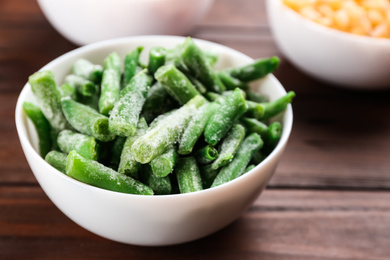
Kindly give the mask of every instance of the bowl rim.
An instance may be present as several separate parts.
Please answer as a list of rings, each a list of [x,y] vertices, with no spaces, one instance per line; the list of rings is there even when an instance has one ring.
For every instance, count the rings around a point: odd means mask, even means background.
[[[39,163],[44,163],[53,169],[55,174],[64,179],[64,181],[71,182],[75,185],[80,185],[87,189],[98,190],[103,193],[107,192],[111,195],[140,198],[148,200],[157,200],[169,198],[186,198],[203,194],[207,197],[207,194],[224,190],[238,182],[242,181],[246,176],[255,174],[258,169],[267,164],[278,154],[282,153],[285,145],[286,145],[292,129],[293,121],[292,105],[290,103],[283,113],[284,120],[282,124],[283,130],[281,138],[274,150],[260,163],[251,170],[233,180],[216,187],[210,188],[195,192],[180,194],[156,195],[150,196],[117,192],[108,190],[90,185],[74,179],[59,171],[46,162],[33,147],[29,139],[28,134],[27,118],[22,107],[24,101],[31,87],[28,82],[23,87],[17,100],[15,112],[15,123],[20,142],[24,145],[23,153],[28,153]],[[180,36],[158,35],[146,35],[144,36],[134,36],[112,39],[98,42],[85,45],[65,53],[59,56],[42,67],[39,71],[48,69],[71,57],[86,51],[90,51],[116,44],[121,44],[121,42],[130,42],[140,40],[163,40],[172,40],[174,41],[183,40],[187,37]],[[196,42],[216,47],[218,49],[233,53],[253,61],[254,59],[248,56],[243,53],[229,47],[213,42],[196,38],[191,38]],[[282,84],[276,78],[272,73],[266,76],[286,94],[287,93]]]
[[[390,45],[390,38],[377,38],[368,36],[358,35],[352,33],[339,30],[317,23],[310,19],[305,17],[294,10],[285,4],[284,5],[283,0],[267,0],[267,5],[273,5],[281,10],[285,12],[292,17],[307,25],[310,29],[317,30],[322,33],[336,37],[338,37],[343,40],[348,41],[356,41],[360,42],[364,44],[375,44],[381,46],[386,46]]]

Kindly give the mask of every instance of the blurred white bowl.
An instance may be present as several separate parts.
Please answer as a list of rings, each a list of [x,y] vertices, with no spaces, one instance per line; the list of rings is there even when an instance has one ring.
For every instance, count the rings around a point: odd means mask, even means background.
[[[273,174],[277,165],[280,160],[291,131],[293,118],[291,106],[277,118],[282,122],[283,130],[281,140],[273,152],[262,162],[249,172],[238,178],[228,183],[214,188],[192,193],[175,195],[155,196],[134,195],[114,192],[98,188],[82,183],[63,174],[52,167],[41,158],[37,152],[38,148],[35,128],[30,124],[23,112],[22,105],[24,101],[35,102],[30,85],[26,83],[19,97],[16,109],[16,124],[19,137],[24,153],[35,176],[42,188],[55,205],[72,220],[88,230],[103,237],[124,243],[150,246],[175,244],[189,241],[206,236],[222,228],[237,219],[254,201],[265,187]],[[57,82],[62,82],[63,78],[67,75],[72,64],[79,58],[85,58],[95,63],[101,63],[105,57],[113,51],[117,51],[122,58],[130,51],[139,46],[145,46],[141,59],[146,63],[148,50],[154,46],[161,46],[171,48],[185,41],[185,37],[163,36],[140,36],[106,41],[85,46],[63,55],[44,66],[41,70],[50,70],[54,72]],[[254,60],[243,54],[218,44],[200,40],[195,41],[203,49],[207,49],[217,52],[220,58],[215,67],[220,68],[236,66],[247,64]],[[269,75],[262,80],[254,83],[254,90],[268,95],[273,101],[287,93],[274,75]]]
[[[267,12],[272,32],[278,46],[283,54],[295,65],[301,70],[318,79],[334,84],[351,88],[362,89],[378,89],[390,87],[390,39],[378,39],[355,35],[343,32],[320,25],[302,16],[283,4],[281,0],[267,0]]]
[[[183,35],[189,32],[200,19],[205,15],[212,5],[214,0],[103,0],[38,0],[41,9],[46,17],[56,30],[69,40],[78,45],[82,45],[104,40],[135,35]]]

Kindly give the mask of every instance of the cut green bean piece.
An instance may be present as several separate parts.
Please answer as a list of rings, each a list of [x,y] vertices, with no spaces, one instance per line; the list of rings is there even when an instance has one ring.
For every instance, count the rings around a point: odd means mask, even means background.
[[[248,166],[247,166],[245,170],[244,169],[244,173],[246,173],[255,168],[256,166],[252,164]]]
[[[151,75],[154,75],[155,73],[158,69],[159,68],[164,65],[165,61],[166,53],[166,49],[162,47],[152,47],[149,52],[149,57],[148,70]]]
[[[247,82],[263,78],[264,77],[268,74],[271,73],[276,70],[279,65],[280,61],[278,57],[273,57],[269,58],[257,60],[252,63],[245,66],[231,69],[225,70],[225,72],[229,73],[231,76],[243,82]]]
[[[246,91],[246,95],[248,100],[255,102],[260,103],[268,102],[269,101],[269,97],[266,95],[261,94],[251,91]]]
[[[190,80],[180,71],[173,65],[164,65],[158,69],[155,75],[156,80],[160,83],[171,96],[178,101],[181,106],[186,103],[195,96],[200,94],[192,84]]]
[[[94,160],[98,160],[99,145],[94,137],[74,132],[70,130],[63,130],[58,134],[57,142],[59,147],[63,152],[68,153],[73,150],[76,150],[79,154],[88,159]]]
[[[145,47],[139,46],[125,56],[124,63],[123,83],[123,86],[126,86],[130,81],[137,73],[137,70],[139,61],[139,57],[144,48]]]
[[[120,95],[119,98],[121,98],[128,94],[130,92],[138,91],[140,92],[146,97],[151,85],[153,78],[147,73],[147,69],[143,69],[135,75],[125,87],[120,91]]]
[[[75,179],[90,185],[109,190],[114,191],[125,193],[147,195],[153,195],[153,190],[149,187],[142,183],[132,178],[125,175],[119,173],[95,161],[87,159],[78,154],[76,151],[71,151],[68,156],[66,168],[66,174],[71,177]]]
[[[212,164],[207,164],[209,165],[204,165],[200,167],[200,174],[201,176],[203,189],[207,189],[210,188],[213,182],[219,171],[212,168]]]
[[[196,143],[204,131],[205,127],[211,116],[215,113],[219,106],[219,104],[213,102],[204,105],[198,109],[196,113],[191,119],[188,125],[185,129],[181,137],[179,144],[179,148],[178,150],[179,154],[183,155],[191,153]]]
[[[237,88],[228,96],[222,101],[220,106],[217,110],[211,117],[205,128],[204,134],[206,142],[212,145],[216,145],[225,135],[230,129],[236,120],[242,116],[247,110],[247,105],[245,99],[244,92]]]
[[[65,116],[69,123],[78,131],[86,135],[92,136],[99,140],[104,142],[111,141],[115,138],[115,135],[109,131],[108,127],[109,123],[108,118],[102,115],[95,110],[90,107],[77,102],[73,100],[69,97],[65,97],[61,99],[62,108]]]
[[[61,97],[65,97],[68,96],[75,100],[79,99],[78,98],[77,91],[75,87],[70,85],[66,83],[59,87],[59,91],[61,95]]]
[[[209,91],[213,91],[219,93],[223,92],[225,89],[225,87],[220,79],[217,75],[212,69],[209,62],[208,62],[203,53],[199,48],[193,41],[189,36],[184,43],[184,44],[180,46],[178,50],[179,54],[179,63],[186,68],[188,72],[202,83]]]
[[[249,117],[255,118],[260,120],[265,117],[264,116],[265,111],[264,107],[260,104],[259,103],[247,100],[246,102],[248,107],[248,108],[244,115],[248,117]]]
[[[268,129],[268,126],[254,118],[250,118],[242,117],[240,120],[240,122],[246,129],[248,133],[255,133],[259,134],[262,138],[264,138]]]
[[[202,180],[200,174],[200,172],[198,166],[194,157],[181,157],[183,158],[179,158],[179,160],[175,168],[175,171],[179,187],[180,193],[188,193],[202,190],[203,189],[202,184]]]
[[[218,150],[213,147],[209,145],[207,145],[195,152],[195,157],[198,164],[203,165],[208,164],[212,162],[216,159],[218,155]]]
[[[120,89],[121,71],[121,61],[119,56],[116,52],[112,52],[105,60],[104,63],[104,67],[101,86],[101,92],[99,100],[99,112],[104,115],[108,116],[119,98]]]
[[[24,102],[23,105],[23,109],[28,118],[31,120],[35,127],[38,137],[39,151],[40,155],[44,158],[48,152],[52,149],[52,143],[51,136],[52,132],[50,124],[42,112],[40,108],[32,103],[28,102]]]
[[[212,164],[212,169],[216,170],[226,165],[233,159],[245,136],[245,131],[244,127],[238,124],[235,124],[227,134],[227,135],[223,140],[220,147],[219,152],[219,154],[215,161]]]
[[[154,174],[155,175],[159,177],[164,177],[173,172],[173,170],[176,164],[178,158],[178,154],[175,147],[173,146],[169,148],[168,147],[167,151],[162,154],[154,159],[150,162],[151,168]]]
[[[166,117],[149,131],[135,142],[132,147],[135,158],[137,161],[144,164],[149,162],[161,154],[165,152],[167,148],[177,142],[181,134],[187,125],[194,112],[199,107],[206,101],[203,97],[198,95],[193,98],[186,104]]]
[[[53,129],[57,132],[69,127],[66,119],[64,116],[61,106],[61,95],[58,89],[54,78],[54,74],[50,71],[40,71],[35,73],[29,77],[29,83],[37,101],[37,103],[41,110],[44,115],[49,122]]]
[[[211,187],[215,187],[221,185],[230,181],[242,175],[244,172],[254,153],[259,150],[263,146],[263,142],[261,138],[258,134],[254,133],[247,136],[240,146],[235,156],[231,162],[227,165],[222,168],[216,177]]]
[[[151,83],[151,77],[146,74],[146,69],[136,75],[130,82],[126,88],[128,88],[125,95],[120,98],[116,103],[110,114],[109,119],[109,130],[119,136],[132,136],[136,132],[137,126],[141,111],[146,99],[147,93],[150,87]],[[143,76],[146,80],[141,81],[136,79]],[[136,84],[140,82],[144,85]]]
[[[126,142],[126,137],[123,137],[117,136],[113,141],[111,144],[110,149],[109,164],[110,168],[115,169],[113,170],[119,171],[118,169],[122,152],[124,146],[125,140]]]
[[[138,123],[137,130],[135,134],[135,135],[127,137],[122,149],[122,151],[120,157],[120,164],[119,162],[118,172],[132,177],[134,178],[138,178],[138,173],[140,165],[140,163],[136,161],[133,153],[131,148],[135,141],[143,135],[148,127],[146,122],[144,118],[141,118]]]
[[[267,130],[264,140],[264,149],[263,147],[264,152],[268,154],[273,151],[276,146],[278,143],[282,135],[282,125],[278,122],[274,122],[270,124]]]
[[[45,158],[44,156],[46,162],[48,162],[48,163],[59,171],[65,174],[66,172],[66,166],[67,158],[68,154],[56,151],[53,150],[46,154]]]
[[[221,80],[225,86],[227,90],[234,90],[235,88],[239,88],[245,90],[246,90],[249,88],[248,84],[245,83],[236,78],[233,77],[228,73],[224,71],[218,72],[218,76]]]
[[[98,91],[98,87],[93,82],[86,79],[80,76],[71,74],[65,77],[64,82],[74,87],[81,95],[89,97],[93,95]]]
[[[72,69],[72,74],[74,74],[82,77],[96,84],[100,84],[102,76],[103,71],[103,67],[100,65],[91,63],[91,62],[85,59],[79,59],[73,64]]]
[[[166,195],[171,193],[172,189],[171,181],[169,177],[170,176],[160,177],[156,176],[153,172],[149,164],[144,164],[146,165],[142,165],[142,170],[141,168],[142,174],[142,182],[146,184],[148,186],[153,190],[155,195]]]
[[[290,104],[295,96],[295,92],[291,91],[284,96],[274,101],[263,103],[261,103],[264,109],[264,114],[261,120],[266,120],[273,117],[282,112],[287,108],[288,104]]]
[[[121,72],[121,61],[120,57],[117,52],[113,52],[105,58],[103,66],[103,70],[113,69],[115,71],[120,74]]]

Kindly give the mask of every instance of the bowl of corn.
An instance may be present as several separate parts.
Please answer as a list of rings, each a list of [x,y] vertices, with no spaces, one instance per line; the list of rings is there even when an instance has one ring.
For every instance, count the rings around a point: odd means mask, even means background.
[[[349,0],[345,1],[337,0],[326,1],[322,0],[313,1],[307,0],[267,0],[267,10],[269,21],[274,38],[279,48],[285,57],[298,68],[308,74],[322,81],[343,87],[359,89],[382,89],[390,87],[390,1],[386,0],[367,1],[359,0]]]

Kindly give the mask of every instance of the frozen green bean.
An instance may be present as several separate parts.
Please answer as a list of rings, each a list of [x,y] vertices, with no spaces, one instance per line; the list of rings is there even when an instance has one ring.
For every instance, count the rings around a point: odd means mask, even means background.
[[[234,157],[243,140],[245,136],[245,131],[244,127],[238,124],[235,124],[227,134],[225,138],[223,139],[220,147],[218,156],[214,162],[212,164],[212,169],[216,170],[228,164]]]
[[[229,69],[225,70],[225,72],[229,73],[231,76],[243,82],[247,82],[263,78],[264,77],[268,74],[271,73],[276,70],[279,65],[280,61],[278,57],[270,57],[272,58],[261,59],[257,60],[252,63],[245,66]]]
[[[66,174],[71,177],[84,183],[101,188],[109,190],[114,191],[125,193],[147,195],[153,195],[154,193],[152,189],[146,185],[134,179],[123,174],[121,174],[104,165],[92,160],[84,158],[75,151],[71,151],[68,156],[66,167]]]
[[[200,94],[192,84],[190,80],[180,71],[173,65],[164,65],[158,69],[155,75],[156,80],[161,84],[170,95],[178,101],[181,106],[186,103],[195,96]]]
[[[181,134],[187,125],[194,112],[199,107],[206,101],[202,96],[197,95],[186,104],[163,119],[161,123],[159,123],[134,143],[132,147],[133,152],[137,161],[144,164],[149,162],[165,151],[169,147],[178,141]]]
[[[212,162],[216,159],[218,155],[218,150],[213,147],[209,145],[207,145],[203,147],[195,152],[195,157],[198,164],[203,165],[208,164]]]
[[[191,153],[196,143],[204,131],[205,127],[211,116],[215,113],[219,106],[217,103],[211,102],[213,103],[208,103],[199,108],[195,115],[191,119],[188,125],[185,129],[181,137],[179,144],[179,148],[178,150],[179,154],[183,155]]]
[[[205,128],[204,134],[206,142],[212,145],[216,145],[225,135],[230,129],[236,120],[242,116],[246,112],[247,106],[244,95],[243,91],[237,88],[227,97],[222,101],[220,106],[217,110],[211,117]]]
[[[78,98],[77,91],[75,87],[70,85],[66,83],[64,83],[58,88],[62,98],[68,96],[75,100],[79,99]]]
[[[124,96],[123,96],[115,103],[114,107],[111,112],[109,118],[109,130],[119,136],[132,136],[136,132],[137,126],[138,121],[141,113],[142,108],[145,102],[147,94],[151,84],[151,79],[146,73],[146,69],[136,75],[130,82],[126,88],[130,88]],[[144,82],[136,79],[140,77],[145,78]],[[144,84],[135,84],[140,82]]]
[[[260,103],[268,102],[269,101],[269,97],[266,95],[257,93],[257,92],[250,91],[246,91],[246,95],[248,100],[255,102]]]
[[[139,57],[144,48],[145,47],[139,46],[125,56],[124,63],[123,83],[123,86],[126,86],[130,81],[137,73],[137,70],[139,61]]]
[[[108,126],[108,118],[88,106],[84,105],[73,100],[69,97],[63,97],[61,100],[62,108],[64,112],[66,118],[71,125],[78,131],[86,135],[92,136],[99,140],[104,142],[111,141],[115,138],[115,135],[109,131]]]
[[[254,153],[259,150],[263,146],[263,142],[261,138],[258,134],[254,133],[247,136],[240,146],[235,156],[231,162],[222,168],[216,177],[211,187],[215,187],[230,181],[242,175],[244,172]]]
[[[202,184],[202,180],[200,174],[200,172],[198,166],[194,157],[183,157],[179,159],[179,160],[176,167],[175,166],[175,171],[180,191],[180,193],[188,193],[203,190]]]
[[[234,90],[235,88],[239,88],[245,90],[246,90],[249,88],[248,84],[245,83],[236,78],[233,77],[228,73],[224,71],[222,71],[217,74],[220,79],[225,86],[227,90]]]
[[[45,158],[44,156],[46,162],[48,162],[48,163],[59,171],[65,174],[66,172],[66,165],[68,153],[64,153],[53,150],[46,154]]]
[[[118,170],[119,173],[125,174],[134,178],[138,178],[138,173],[140,165],[140,163],[136,161],[133,153],[131,148],[135,141],[141,136],[145,133],[148,126],[144,118],[141,118],[138,123],[137,128],[135,135],[127,137],[125,142],[122,148]]]
[[[155,73],[158,69],[159,68],[165,64],[166,50],[165,48],[161,47],[152,47],[149,52],[149,57],[148,70],[151,75],[154,75]]]
[[[69,130],[63,130],[58,134],[57,142],[59,147],[64,153],[68,153],[73,150],[76,150],[79,154],[88,159],[94,160],[98,160],[99,149],[99,145],[94,137],[82,134]]]
[[[142,173],[141,178],[143,183],[144,183],[148,186],[153,190],[155,195],[166,195],[171,193],[172,189],[171,181],[169,177],[169,176],[160,177],[155,175],[151,168],[149,164],[144,164],[146,165],[142,165]]]
[[[32,91],[42,112],[53,128],[58,132],[66,128],[70,128],[64,115],[61,106],[61,95],[58,89],[54,78],[54,74],[50,71],[39,71],[30,76],[28,81],[31,86]]]
[[[93,95],[98,91],[98,87],[92,82],[80,76],[72,74],[65,76],[64,82],[69,85],[74,87],[81,95],[89,97]]]
[[[24,102],[23,105],[23,109],[28,118],[32,121],[36,130],[38,137],[39,151],[40,155],[44,158],[47,153],[52,149],[52,140],[51,138],[52,134],[52,130],[50,124],[42,112],[40,108],[32,103],[28,102]]]
[[[106,116],[108,116],[119,98],[120,87],[121,73],[121,61],[119,56],[116,52],[112,52],[104,61],[104,67],[101,86],[101,91],[99,101],[99,112]]]
[[[72,74],[80,76],[96,84],[100,84],[102,76],[103,71],[103,67],[100,65],[91,63],[91,62],[85,59],[78,59],[72,66]]]
[[[160,155],[155,158],[150,162],[151,168],[154,174],[155,175],[159,177],[164,177],[173,172],[173,170],[176,164],[178,158],[178,154],[176,149],[177,148],[173,146],[169,148],[164,153]]]
[[[274,101],[264,103],[260,103],[263,107],[264,108],[264,112],[263,116],[260,120],[266,120],[277,115],[278,114],[284,111],[287,107],[292,101],[292,100],[295,96],[295,92],[293,91],[289,91],[286,95]]]
[[[220,79],[217,75],[212,69],[209,63],[202,52],[189,36],[184,43],[184,44],[180,46],[178,50],[179,54],[179,58],[178,60],[188,71],[193,76],[201,82],[209,91],[213,91],[219,93],[224,91],[225,87]]]

